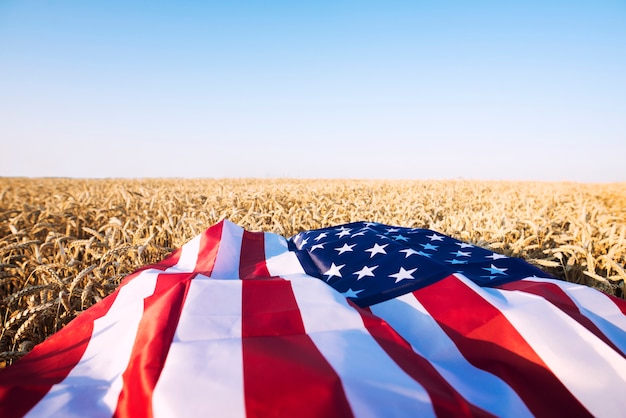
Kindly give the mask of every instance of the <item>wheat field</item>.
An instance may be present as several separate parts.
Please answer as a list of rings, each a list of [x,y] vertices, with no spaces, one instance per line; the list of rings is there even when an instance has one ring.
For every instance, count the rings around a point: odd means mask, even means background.
[[[301,231],[363,220],[408,227],[428,228],[510,256],[521,257],[561,279],[591,286],[618,297],[624,297],[626,254],[626,183],[598,184],[477,181],[387,181],[351,180],[233,179],[152,179],[148,180],[38,179],[0,178],[0,312],[2,323],[0,338],[0,367],[9,364],[31,350],[33,346],[64,326],[77,315],[112,292],[123,277],[144,265],[157,262],[211,225],[226,218],[249,230],[272,232],[288,237]]]

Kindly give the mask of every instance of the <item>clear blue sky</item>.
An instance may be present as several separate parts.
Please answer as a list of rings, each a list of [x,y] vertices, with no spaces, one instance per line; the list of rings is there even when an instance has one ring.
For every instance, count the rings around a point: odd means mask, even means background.
[[[143,177],[276,177],[564,180],[592,182],[626,181],[626,1],[618,1],[280,1],[22,1],[0,1],[0,176]]]

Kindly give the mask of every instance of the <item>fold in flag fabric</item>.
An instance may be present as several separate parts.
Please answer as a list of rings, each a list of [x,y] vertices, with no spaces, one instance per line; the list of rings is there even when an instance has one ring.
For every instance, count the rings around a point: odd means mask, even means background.
[[[147,266],[127,277],[113,294],[91,307],[12,366],[0,371],[0,416],[156,417],[287,417],[546,416],[624,416],[626,408],[626,302],[582,285],[560,281],[519,259],[506,257],[432,231],[361,222],[300,233],[288,239],[272,233],[250,232],[226,220],[205,231],[158,264]]]

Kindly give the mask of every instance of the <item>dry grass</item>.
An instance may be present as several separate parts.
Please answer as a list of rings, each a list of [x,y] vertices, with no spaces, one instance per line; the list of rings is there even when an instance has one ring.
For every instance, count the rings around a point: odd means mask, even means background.
[[[269,231],[289,236],[304,230],[361,220],[374,221],[401,226],[429,228],[513,256],[522,257],[560,278],[593,286],[619,297],[624,297],[626,253],[626,184],[587,185],[583,184],[456,181],[355,181],[307,180],[80,180],[58,179],[0,179],[0,312],[2,323],[0,338],[0,365],[10,363],[66,324],[78,314],[113,291],[123,277],[143,265],[156,262],[214,223],[226,218],[247,229]]]

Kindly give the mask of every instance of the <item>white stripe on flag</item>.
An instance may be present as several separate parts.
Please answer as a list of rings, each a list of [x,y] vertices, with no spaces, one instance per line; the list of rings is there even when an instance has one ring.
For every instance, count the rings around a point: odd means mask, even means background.
[[[558,280],[535,278],[523,279],[524,282],[546,282],[560,287],[570,298],[576,305],[580,309],[581,313],[594,323],[603,334],[624,353],[626,353],[626,317],[614,302],[605,294],[587,286],[579,285]]]
[[[242,281],[226,280],[217,280],[198,275],[191,283],[181,315],[177,329],[161,374],[153,393],[153,410],[156,417],[188,416],[241,417],[245,416],[245,405],[243,395],[243,373],[241,331],[242,293]]]
[[[181,247],[181,254],[177,264],[165,270],[148,269],[139,273],[136,277],[119,289],[119,293],[106,315],[94,321],[93,333],[85,352],[79,362],[63,381],[53,386],[43,399],[26,415],[30,417],[58,415],[83,417],[88,410],[91,417],[104,416],[111,416],[117,405],[119,394],[123,385],[122,375],[128,364],[140,321],[143,315],[144,299],[153,294],[158,275],[170,272],[178,272],[193,271],[197,260],[200,235]]]
[[[177,264],[165,270],[165,272],[180,273],[193,272],[196,266],[198,258],[200,244],[201,242],[201,235],[198,235],[181,247],[181,254]]]
[[[279,277],[288,278],[293,275],[303,275],[305,272],[294,253],[288,250],[287,240],[278,234],[266,233],[264,235],[264,240],[266,264],[267,269],[270,275]]]
[[[621,416],[626,409],[626,399],[623,395],[623,389],[626,385],[626,360],[585,328],[553,305],[541,297],[523,292],[502,290],[490,288],[481,288],[465,278],[465,283],[500,311],[504,315],[572,394],[577,397],[594,416]],[[576,363],[576,369],[571,367]]]
[[[343,296],[321,281],[306,276],[301,278],[292,278],[291,283],[301,314],[306,331],[318,348],[340,377],[347,397],[355,416],[378,416],[382,417],[405,416],[434,416],[434,411],[429,397],[425,389],[408,375],[392,360],[367,331],[359,314],[348,304]]]
[[[498,377],[475,367],[466,360],[452,341],[415,297],[411,294],[406,294],[370,307],[372,312],[390,324],[412,347],[414,351],[427,359],[443,377],[466,399],[473,404],[497,416],[522,417],[533,416],[514,390]]]
[[[122,375],[126,368],[131,354],[139,323],[143,314],[143,300],[154,292],[157,277],[162,271],[148,268],[120,289],[116,299],[106,315],[94,321],[93,333],[86,350],[80,361],[63,381],[53,386],[43,399],[26,415],[30,417],[68,416],[84,417],[87,412],[90,417],[110,417],[115,410],[122,385]]]
[[[224,220],[222,234],[214,267],[210,277],[216,279],[239,280],[239,262],[241,255],[241,250],[242,240],[244,229],[229,221]]]

